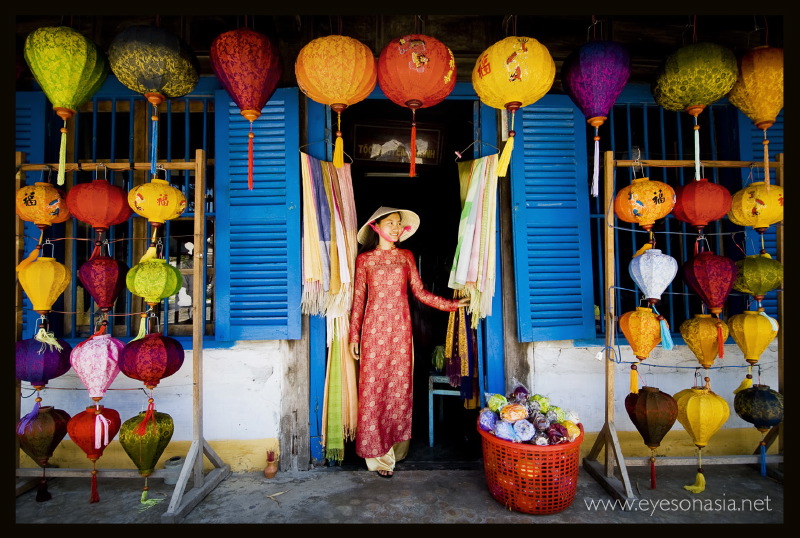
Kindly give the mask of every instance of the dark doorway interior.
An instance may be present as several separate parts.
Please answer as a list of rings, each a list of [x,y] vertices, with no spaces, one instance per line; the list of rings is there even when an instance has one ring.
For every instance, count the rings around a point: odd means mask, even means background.
[[[416,165],[416,177],[409,177],[410,166],[404,150],[392,152],[397,141],[407,145],[410,138],[412,117],[411,110],[384,99],[368,99],[347,108],[341,116],[346,161],[350,161],[359,227],[381,205],[413,210],[420,216],[421,224],[416,234],[401,244],[414,253],[425,289],[444,297],[453,297],[453,291],[447,285],[456,245],[461,208],[456,152],[472,155],[474,100],[448,100],[416,112],[418,149],[425,143],[428,150],[425,161]],[[434,447],[429,447],[428,378],[434,371],[432,356],[435,346],[444,345],[449,314],[429,307],[411,298],[415,351],[413,433],[409,455],[399,468],[471,467],[480,464],[481,448],[475,425],[478,409],[465,410],[462,399],[456,396],[434,396]],[[344,465],[364,468],[364,461],[355,455],[354,442],[346,444]]]

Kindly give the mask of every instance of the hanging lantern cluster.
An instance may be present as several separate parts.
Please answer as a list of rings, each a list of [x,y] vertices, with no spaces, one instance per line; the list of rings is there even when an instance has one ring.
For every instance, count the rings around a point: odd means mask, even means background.
[[[456,82],[456,64],[452,51],[438,39],[422,34],[410,34],[391,40],[382,50],[377,61],[377,82],[384,94],[395,104],[411,109],[412,115],[409,154],[410,169],[409,176],[413,178],[416,174],[417,151],[416,136],[416,110],[437,105],[452,92]]]
[[[534,38],[523,36],[509,36],[493,44],[480,54],[473,69],[472,76],[472,86],[483,104],[501,110],[504,114],[511,113],[511,118],[508,139],[498,160],[498,177],[505,177],[509,166],[515,138],[514,122],[516,111],[537,101],[546,95],[553,85],[556,70],[555,63],[547,47]]]
[[[374,90],[377,82],[377,63],[371,49],[360,41],[351,37],[339,35],[331,35],[314,39],[304,46],[299,52],[295,62],[295,74],[299,88],[307,97],[316,102],[329,107],[337,114],[337,125],[333,159],[334,166],[341,169],[344,165],[344,152],[341,125],[341,114],[346,108],[363,100]]]
[[[631,393],[626,396],[624,404],[627,414],[642,437],[646,446],[651,449],[650,465],[651,475],[651,489],[656,489],[655,456],[655,451],[659,446],[664,437],[672,428],[677,418],[678,410],[677,403],[673,397],[655,387],[645,387],[637,393]]]
[[[630,53],[626,47],[613,41],[598,40],[585,43],[567,56],[562,65],[561,80],[565,91],[586,117],[588,124],[595,128],[594,143],[594,162],[591,195],[596,198],[599,193],[599,159],[600,155],[599,140],[599,129],[605,122],[616,100],[626,85],[630,75]]]
[[[268,36],[247,28],[239,28],[221,34],[212,41],[209,55],[212,68],[217,78],[239,108],[241,115],[249,121],[250,127],[248,145],[248,189],[253,190],[254,142],[253,123],[259,118],[266,103],[275,92],[283,71],[278,48]]]

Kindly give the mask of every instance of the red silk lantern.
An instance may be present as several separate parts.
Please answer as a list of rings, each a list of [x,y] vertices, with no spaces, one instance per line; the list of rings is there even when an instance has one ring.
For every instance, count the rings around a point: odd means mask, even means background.
[[[282,73],[279,51],[276,46],[267,36],[247,28],[240,28],[220,34],[212,41],[209,53],[212,69],[222,85],[240,109],[241,113],[250,123],[248,147],[248,189],[253,190],[254,133],[252,124],[261,114],[261,110],[273,94],[280,80]]]
[[[683,275],[688,285],[700,298],[713,314],[719,315],[722,311],[724,305],[736,279],[737,269],[735,262],[731,258],[715,254],[709,251],[703,251],[696,254],[683,265]]]
[[[677,418],[678,408],[676,400],[670,395],[654,387],[643,387],[642,391],[635,393],[630,393],[625,399],[625,409],[632,422],[643,438],[645,445],[651,449],[650,465],[651,469],[651,489],[656,489],[655,460],[655,449],[659,447],[663,438],[673,426]]]
[[[130,378],[142,381],[149,390],[155,388],[163,378],[170,376],[179,370],[185,358],[183,346],[174,338],[157,333],[150,333],[140,339],[130,341],[123,350],[119,362],[120,371]]]
[[[109,312],[113,307],[114,303],[126,285],[126,275],[129,268],[124,262],[105,255],[98,255],[91,258],[82,264],[78,270],[79,280],[95,302],[102,312]]]
[[[83,411],[72,417],[67,424],[67,430],[71,440],[83,450],[87,457],[93,463],[90,503],[94,503],[100,500],[97,487],[97,474],[96,463],[103,454],[104,450],[118,433],[121,425],[121,419],[119,414],[116,410],[98,405],[96,406],[89,406]]]
[[[71,214],[81,221],[89,225],[97,231],[105,231],[111,226],[127,221],[133,212],[127,200],[127,192],[122,188],[114,185],[105,179],[98,178],[90,182],[76,184],[68,192],[66,196],[66,204]]]
[[[66,374],[71,369],[70,356],[72,349],[69,343],[62,339],[56,339],[56,345],[50,345],[34,338],[20,340],[16,342],[16,376],[18,380],[30,382],[35,390],[42,390],[50,380]]]
[[[694,226],[702,234],[703,230],[708,224],[725,216],[730,211],[732,196],[729,190],[725,187],[716,183],[709,182],[707,178],[699,178],[675,189],[676,201],[672,214],[679,220]]]
[[[377,83],[386,96],[396,104],[412,110],[412,124],[409,153],[410,167],[409,177],[416,176],[416,111],[439,103],[451,93],[456,84],[456,66],[453,52],[440,41],[430,36],[419,34],[409,34],[392,40],[381,51],[377,66]]]
[[[52,499],[51,495],[47,490],[47,479],[45,475],[46,467],[56,448],[67,434],[67,424],[70,419],[70,415],[64,411],[50,406],[39,406],[38,398],[34,409],[17,423],[16,435],[21,449],[38,465],[44,470],[37,490],[36,501],[43,502]]]

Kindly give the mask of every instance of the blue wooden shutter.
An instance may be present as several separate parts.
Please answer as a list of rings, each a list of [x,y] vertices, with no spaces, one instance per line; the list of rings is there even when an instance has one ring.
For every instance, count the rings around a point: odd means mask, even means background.
[[[44,150],[45,146],[45,123],[47,100],[44,92],[16,92],[15,151],[25,152],[25,162],[38,164],[45,162]],[[39,315],[31,309],[30,299],[23,292],[23,303],[22,338],[29,338],[33,336]],[[24,255],[30,253],[38,243],[40,232],[33,223],[25,222],[24,227]],[[37,181],[41,181],[40,172],[27,173],[26,184],[30,185]]]
[[[511,196],[518,338],[521,342],[589,338],[595,337],[590,230],[588,199],[590,187],[587,158],[585,117],[566,95],[548,95],[535,103],[519,110],[515,122],[516,137],[511,166]]]
[[[739,111],[740,152],[742,160],[759,162],[763,161],[763,151],[764,131],[755,127],[752,122],[746,115]],[[770,159],[775,160],[777,155],[784,152],[784,122],[783,112],[780,112],[774,124],[767,131]],[[761,245],[761,236],[750,227],[746,227],[746,254],[750,255],[760,253]],[[776,225],[771,225],[764,235],[764,248],[772,257],[777,259],[777,248]],[[766,313],[773,317],[777,317],[777,291],[771,291],[765,297],[762,303]],[[743,172],[744,185],[756,181],[764,181],[763,166],[761,170],[752,170],[753,178],[748,177],[752,171],[748,170]],[[775,169],[770,169],[770,180],[773,184],[777,183],[777,173]]]
[[[216,142],[215,161],[217,215],[214,251],[216,258],[216,293],[217,309],[215,333],[216,340],[297,339],[301,338],[301,278],[299,134],[298,88],[283,88],[277,90],[253,125],[255,149],[253,190],[248,190],[248,135],[250,125],[225,90],[217,91],[215,97]]]

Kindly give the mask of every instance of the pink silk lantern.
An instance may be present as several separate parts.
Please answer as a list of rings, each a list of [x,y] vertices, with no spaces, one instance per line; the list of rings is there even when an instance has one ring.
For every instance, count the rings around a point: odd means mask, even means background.
[[[159,333],[151,333],[140,339],[130,341],[125,347],[120,358],[119,367],[123,374],[133,379],[142,381],[148,389],[153,389],[159,384],[160,380],[173,374],[179,370],[184,360],[184,350],[180,342],[173,338]]]
[[[107,390],[120,372],[118,361],[125,344],[120,340],[115,338],[108,334],[98,334],[76,345],[70,356],[72,366],[87,389],[92,400],[98,402],[104,397]]]
[[[103,454],[104,450],[118,433],[121,425],[121,419],[118,411],[99,405],[86,407],[86,409],[72,417],[67,424],[67,431],[72,441],[82,449],[93,465],[90,503],[94,503],[100,500],[97,487],[97,476],[96,463]]]

